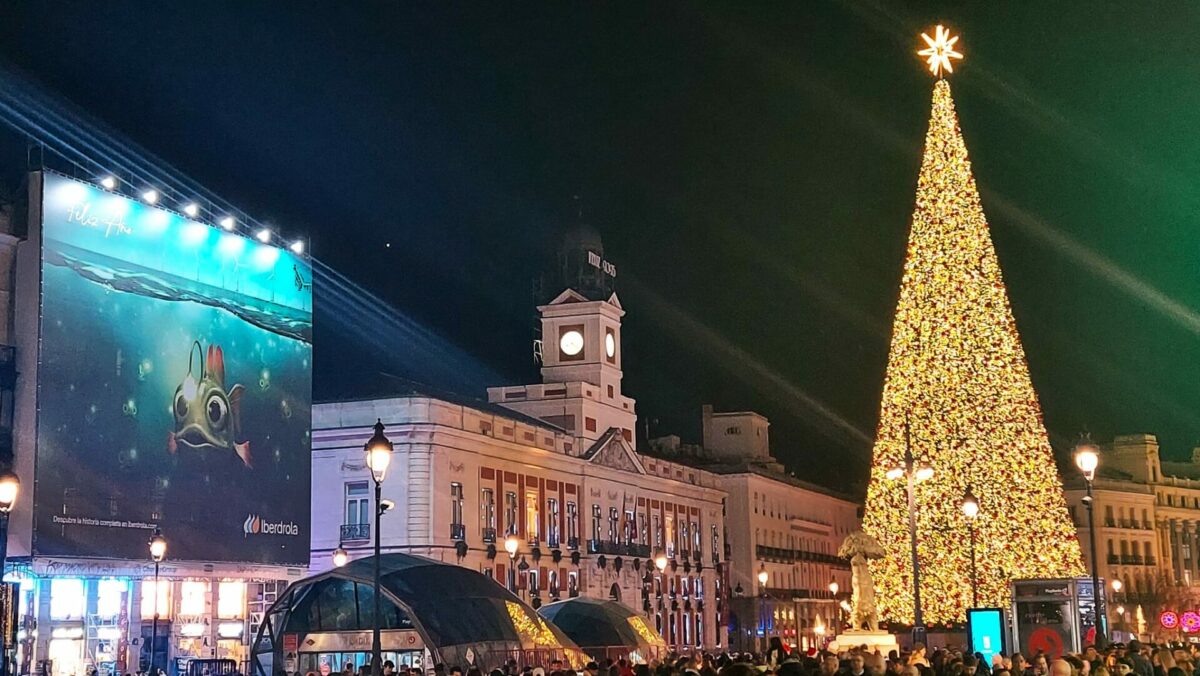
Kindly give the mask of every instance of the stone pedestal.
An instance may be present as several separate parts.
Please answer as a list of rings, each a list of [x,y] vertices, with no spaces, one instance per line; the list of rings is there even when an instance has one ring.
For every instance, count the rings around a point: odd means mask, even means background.
[[[831,650],[840,651],[867,646],[867,650],[872,653],[876,651],[885,656],[892,650],[899,652],[900,648],[895,636],[885,631],[849,630],[838,635],[830,645]]]

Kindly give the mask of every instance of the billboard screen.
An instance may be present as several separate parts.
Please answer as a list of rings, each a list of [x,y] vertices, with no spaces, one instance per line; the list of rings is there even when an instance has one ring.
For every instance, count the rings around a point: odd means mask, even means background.
[[[146,559],[148,539],[159,526],[169,544],[169,559],[306,565],[309,549],[312,294],[310,262],[283,249],[48,172],[41,191],[41,301],[33,551],[34,555]]]

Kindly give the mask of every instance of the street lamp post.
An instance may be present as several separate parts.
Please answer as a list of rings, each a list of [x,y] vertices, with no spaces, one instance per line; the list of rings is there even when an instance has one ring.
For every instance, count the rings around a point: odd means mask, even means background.
[[[765,568],[765,564],[760,564],[760,569],[757,574],[757,579],[760,586],[758,597],[758,605],[755,644],[765,651],[767,638],[765,629],[766,623],[763,614],[766,603],[766,586],[769,576]],[[757,636],[760,626],[762,629],[762,640],[760,644]]]
[[[1076,446],[1074,456],[1075,463],[1085,480],[1086,494],[1083,500],[1087,511],[1090,540],[1091,570],[1095,625],[1095,636],[1094,645],[1098,648],[1102,648],[1106,645],[1105,632],[1106,617],[1103,606],[1104,596],[1099,584],[1097,549],[1097,541],[1095,527],[1093,485],[1099,461],[1098,449],[1088,438],[1083,437]]]
[[[1112,599],[1113,603],[1119,603],[1120,599],[1118,597],[1123,587],[1123,583],[1121,579],[1115,577],[1110,583],[1113,592]],[[1117,626],[1123,621],[1123,619],[1125,610],[1123,605],[1118,604],[1114,609],[1118,616]]]
[[[906,420],[905,425],[905,446],[904,465],[890,470],[886,473],[886,478],[893,480],[905,478],[906,482],[908,509],[908,525],[910,537],[911,558],[913,573],[914,620],[913,631],[913,642],[924,644],[926,631],[924,626],[920,596],[920,573],[917,544],[915,487],[916,483],[930,479],[933,475],[933,469],[927,465],[917,465],[912,452],[910,439],[909,426]]]
[[[167,547],[167,543],[160,530],[156,527],[154,535],[149,543],[149,551],[154,564],[154,610],[152,622],[152,638],[150,648],[149,666],[148,671],[151,676],[155,676],[155,660],[157,645],[158,622],[160,614],[159,607],[159,600],[161,596],[159,573],[160,564],[165,558]]]
[[[979,608],[976,563],[976,544],[975,521],[979,513],[980,507],[979,502],[968,486],[961,501],[961,509],[968,522],[970,549],[970,560],[971,572],[970,583],[973,608]]]
[[[381,570],[381,535],[380,531],[381,517],[386,508],[382,500],[382,484],[389,466],[394,445],[384,434],[384,426],[378,418],[373,435],[364,446],[366,464],[371,472],[375,489],[374,547],[372,645],[371,670],[372,676],[382,676],[381,641]]]
[[[514,534],[509,534],[504,541],[504,548],[509,557],[509,563],[507,579],[508,588],[511,593],[516,594],[516,558],[520,543],[518,537]]]
[[[838,594],[840,587],[836,580],[832,580],[829,584],[828,587],[835,605],[833,613],[836,625],[835,630],[835,634],[841,631],[842,627],[842,618],[840,605],[838,605]]]
[[[7,538],[10,513],[15,504],[20,486],[19,478],[11,470],[0,474],[0,578],[3,578],[7,554]],[[4,650],[0,660],[0,674],[6,675],[8,671],[8,651]]]

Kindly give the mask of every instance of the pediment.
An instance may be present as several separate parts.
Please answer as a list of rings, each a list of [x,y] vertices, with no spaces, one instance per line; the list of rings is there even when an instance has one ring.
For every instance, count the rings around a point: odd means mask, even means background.
[[[618,428],[611,428],[595,442],[582,456],[591,463],[624,471],[640,474],[646,473],[641,461],[633,447],[623,436]]]

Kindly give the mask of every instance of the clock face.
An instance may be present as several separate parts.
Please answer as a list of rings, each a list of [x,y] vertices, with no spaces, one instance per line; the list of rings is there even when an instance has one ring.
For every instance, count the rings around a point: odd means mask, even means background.
[[[579,354],[582,350],[584,346],[584,342],[582,334],[578,331],[571,330],[565,333],[561,336],[560,343],[560,348],[563,353],[569,356],[574,356]]]
[[[612,358],[615,356],[615,338],[613,333],[607,333],[605,341],[605,349],[607,357]]]

